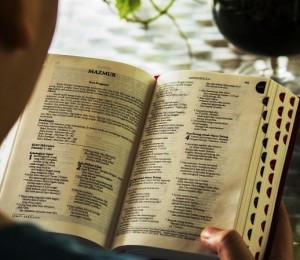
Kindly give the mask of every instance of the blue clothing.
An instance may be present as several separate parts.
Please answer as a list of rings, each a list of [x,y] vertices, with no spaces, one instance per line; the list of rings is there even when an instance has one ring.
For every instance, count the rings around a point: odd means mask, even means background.
[[[82,245],[75,240],[71,238],[52,233],[47,232],[31,224],[16,224],[4,228],[0,230],[0,259],[29,259],[36,260],[34,259],[49,260],[97,260],[101,259],[114,260],[134,260],[141,259],[136,257],[127,255],[117,255],[117,253],[99,248],[100,249],[90,248]]]

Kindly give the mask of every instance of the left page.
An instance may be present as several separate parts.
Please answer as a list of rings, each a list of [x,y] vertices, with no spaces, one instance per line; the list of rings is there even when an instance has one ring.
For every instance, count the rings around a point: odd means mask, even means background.
[[[114,231],[114,226],[122,200],[122,196],[128,180],[144,120],[152,94],[155,82],[153,77],[140,69],[120,63],[108,61],[57,55],[49,55],[34,93],[21,119],[14,144],[1,189],[0,209],[19,221],[31,221],[39,224],[51,231],[80,236],[93,241],[105,247],[109,247],[110,233]]]

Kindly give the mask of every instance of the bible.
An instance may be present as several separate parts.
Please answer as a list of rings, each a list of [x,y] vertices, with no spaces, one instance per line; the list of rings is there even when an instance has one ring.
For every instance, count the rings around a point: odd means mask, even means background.
[[[199,235],[202,229],[207,226],[238,230],[256,259],[262,259],[270,247],[273,227],[287,172],[299,121],[299,99],[292,92],[268,78],[201,71],[181,71],[165,72],[156,77],[136,67],[127,64],[105,60],[49,54],[31,99],[20,119],[1,185],[0,208],[16,220],[35,223],[52,232],[79,237],[108,249],[162,259],[181,259],[185,257],[199,259],[200,255],[210,255],[200,244]]]

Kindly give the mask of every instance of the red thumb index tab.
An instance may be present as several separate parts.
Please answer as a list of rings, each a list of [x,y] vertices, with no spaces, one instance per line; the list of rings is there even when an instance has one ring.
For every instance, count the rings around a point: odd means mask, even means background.
[[[155,80],[157,80],[160,75],[154,75]]]

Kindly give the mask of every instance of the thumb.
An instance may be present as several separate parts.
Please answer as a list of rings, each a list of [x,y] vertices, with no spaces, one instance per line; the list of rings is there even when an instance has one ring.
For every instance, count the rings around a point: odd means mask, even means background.
[[[208,227],[203,230],[201,234],[201,239],[202,245],[214,252],[219,256],[221,260],[241,260],[239,259],[248,260],[254,260],[254,258],[248,249],[241,236],[234,230],[223,230],[212,227]]]

